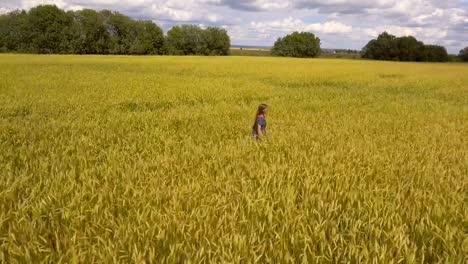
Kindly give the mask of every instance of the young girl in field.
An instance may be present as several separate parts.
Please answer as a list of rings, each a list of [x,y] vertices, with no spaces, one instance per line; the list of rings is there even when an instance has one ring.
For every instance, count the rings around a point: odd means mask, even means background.
[[[268,106],[265,104],[260,104],[257,111],[254,124],[253,126],[252,137],[257,140],[261,139],[261,135],[266,138],[267,134],[266,133],[266,121],[265,117],[267,110]]]

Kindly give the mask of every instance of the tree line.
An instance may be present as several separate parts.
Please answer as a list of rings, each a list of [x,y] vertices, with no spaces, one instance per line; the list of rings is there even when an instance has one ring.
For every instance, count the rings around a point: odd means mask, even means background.
[[[444,62],[449,61],[449,56],[445,47],[437,45],[427,45],[412,36],[397,37],[383,31],[377,38],[368,42],[361,52],[363,58],[378,60],[403,61],[438,62]],[[284,37],[278,38],[272,49],[272,54],[277,56],[298,57],[306,58],[309,57],[316,57],[321,53],[320,43],[320,39],[313,34],[308,32],[294,32]],[[468,46],[460,51],[457,59],[463,61],[468,61]],[[349,50],[344,52],[352,53],[353,51]]]
[[[368,42],[361,52],[363,58],[378,60],[403,61],[444,62],[449,61],[449,55],[444,47],[436,45],[427,45],[411,36],[396,37],[384,32],[376,38]],[[272,49],[272,54],[276,56],[295,57],[300,57],[305,58],[312,57],[316,57],[321,54],[320,39],[313,34],[308,32],[294,32],[291,34],[277,39]],[[468,47],[460,51],[458,58],[459,60],[468,61]],[[350,53],[353,51],[349,50],[346,52]]]
[[[449,57],[447,51],[443,46],[433,45],[427,45],[412,36],[397,37],[386,32],[382,32],[377,38],[370,41],[363,49],[363,58],[380,60],[401,61],[413,61],[436,62],[445,62],[449,60]]]
[[[0,52],[13,52],[51,54],[123,54],[146,55],[156,54],[179,55],[228,55],[230,51],[230,39],[225,29],[216,27],[201,28],[195,25],[182,25],[172,27],[165,36],[162,29],[152,21],[146,20],[135,20],[117,12],[107,10],[97,11],[90,9],[86,9],[78,11],[64,11],[53,5],[41,5],[27,11],[19,10],[0,15]],[[444,47],[436,45],[427,45],[412,36],[397,37],[384,32],[376,38],[368,42],[361,52],[363,58],[379,60],[444,62],[452,59]],[[271,51],[271,55],[293,57],[316,57],[321,53],[320,38],[309,32],[295,32],[280,38],[275,43]],[[460,51],[459,60],[468,61],[468,47]]]
[[[117,12],[106,10],[98,12],[91,9],[86,9],[78,11],[64,11],[53,5],[41,5],[28,10],[17,10],[0,16],[0,52],[19,52],[23,53],[58,54],[123,54],[146,55],[153,54],[184,55],[229,55],[230,39],[225,29],[216,27],[210,27],[203,29],[195,25],[186,25],[174,26],[165,35],[160,27],[151,21],[147,20],[135,20]]]
[[[460,50],[458,57],[460,58],[460,60],[467,62],[468,62],[468,47],[463,48],[465,49]]]

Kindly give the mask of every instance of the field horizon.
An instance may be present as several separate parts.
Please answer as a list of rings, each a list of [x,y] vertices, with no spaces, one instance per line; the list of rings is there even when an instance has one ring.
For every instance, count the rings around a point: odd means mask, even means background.
[[[468,64],[396,62],[340,59],[301,59],[270,57],[248,57],[53,55],[0,54],[0,263],[51,262],[58,263],[197,263],[201,262],[258,263],[362,263],[463,263],[468,253],[467,221],[468,159]],[[250,138],[256,108],[261,103],[268,104],[268,141],[256,142]]]

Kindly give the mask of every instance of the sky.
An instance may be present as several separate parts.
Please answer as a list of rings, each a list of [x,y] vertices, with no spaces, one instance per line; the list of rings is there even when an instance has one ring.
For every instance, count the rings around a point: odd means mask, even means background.
[[[272,46],[278,38],[295,31],[303,31],[312,32],[320,38],[323,48],[361,49],[368,41],[384,31],[397,36],[412,35],[428,44],[444,45],[450,53],[458,54],[459,50],[468,45],[468,0],[182,0],[34,0],[0,0],[0,14],[17,9],[28,9],[40,4],[54,4],[63,9],[72,10],[91,8],[96,10],[107,9],[117,11],[136,19],[152,20],[166,31],[175,24],[196,24],[202,27],[216,26],[225,28],[230,36],[232,45]]]

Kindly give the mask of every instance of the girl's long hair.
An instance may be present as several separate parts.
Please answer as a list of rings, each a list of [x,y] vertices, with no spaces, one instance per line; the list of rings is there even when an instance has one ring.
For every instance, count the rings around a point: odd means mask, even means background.
[[[258,115],[266,114],[265,113],[265,111],[268,106],[268,105],[263,103],[259,105],[257,112],[255,116],[253,128],[255,131],[257,128],[257,119]]]

